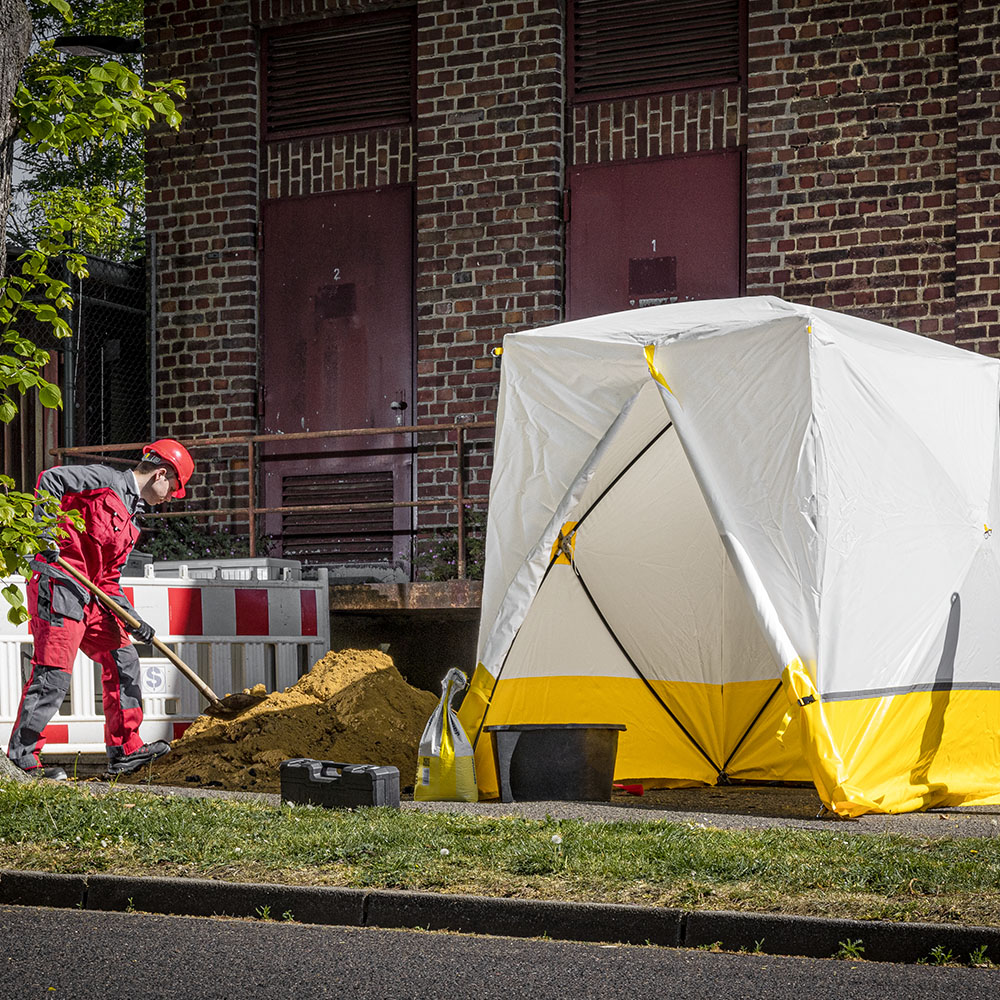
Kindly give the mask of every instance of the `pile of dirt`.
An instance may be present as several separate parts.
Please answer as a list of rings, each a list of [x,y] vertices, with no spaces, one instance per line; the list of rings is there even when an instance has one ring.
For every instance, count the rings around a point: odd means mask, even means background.
[[[230,720],[201,715],[172,746],[171,753],[150,765],[153,784],[191,785],[263,792],[280,792],[279,764],[286,759],[302,757],[346,763],[397,766],[402,788],[413,784],[420,735],[438,700],[432,693],[409,686],[388,656],[376,650],[351,650],[327,653],[293,687],[267,695],[262,684],[246,693],[267,696]],[[150,771],[144,767],[133,779],[150,781]]]

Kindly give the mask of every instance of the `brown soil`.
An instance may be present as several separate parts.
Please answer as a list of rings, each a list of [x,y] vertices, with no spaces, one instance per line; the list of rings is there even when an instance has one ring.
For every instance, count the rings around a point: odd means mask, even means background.
[[[328,653],[291,688],[268,695],[230,720],[201,715],[172,746],[172,752],[131,778],[156,784],[189,785],[264,792],[280,792],[279,764],[286,759],[302,757],[346,763],[397,766],[402,787],[411,786],[416,768],[417,750],[422,731],[438,700],[433,694],[408,685],[388,656],[376,650],[349,650]],[[248,693],[264,695],[263,684]]]

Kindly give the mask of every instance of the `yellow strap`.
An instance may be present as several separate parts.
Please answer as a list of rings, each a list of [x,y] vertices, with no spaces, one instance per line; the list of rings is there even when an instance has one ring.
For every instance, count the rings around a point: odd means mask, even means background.
[[[792,721],[792,714],[788,711],[783,717],[775,734],[777,741],[783,745],[784,745],[784,738],[789,726]]]
[[[554,560],[555,564],[572,564],[572,558],[575,554],[575,542],[577,521],[568,521],[563,526],[557,538],[552,547],[550,555],[550,562]]]
[[[654,380],[665,388],[673,395],[672,390],[654,363],[655,344],[647,344],[644,350],[645,356],[650,373]]]

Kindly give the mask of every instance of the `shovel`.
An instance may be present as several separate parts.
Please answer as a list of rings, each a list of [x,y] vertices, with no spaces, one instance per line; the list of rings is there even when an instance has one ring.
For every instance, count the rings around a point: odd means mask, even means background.
[[[150,643],[161,653],[187,678],[210,703],[205,713],[211,716],[223,718],[232,717],[263,699],[259,696],[241,693],[229,695],[221,700],[206,682],[193,670],[171,649],[154,635]],[[129,611],[122,607],[106,594],[86,576],[67,563],[60,555],[54,560],[58,566],[89,591],[106,609],[110,611],[126,625],[132,628],[138,628],[140,623]]]

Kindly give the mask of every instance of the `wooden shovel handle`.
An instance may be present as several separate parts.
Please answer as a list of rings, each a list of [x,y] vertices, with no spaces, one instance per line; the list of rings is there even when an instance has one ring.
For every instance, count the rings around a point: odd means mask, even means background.
[[[67,563],[60,555],[54,560],[58,566],[93,594],[103,606],[109,610],[128,626],[132,628],[139,628],[141,623],[137,618],[106,594],[86,576]],[[152,645],[173,663],[184,676],[214,705],[220,703],[220,699],[206,682],[196,673],[172,650],[154,635],[152,639]]]

